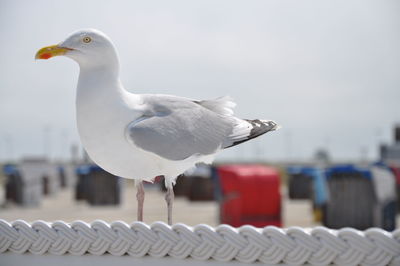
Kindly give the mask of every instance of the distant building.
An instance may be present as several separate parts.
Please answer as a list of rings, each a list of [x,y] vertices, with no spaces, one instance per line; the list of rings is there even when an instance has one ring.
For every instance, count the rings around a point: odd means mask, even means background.
[[[394,143],[390,145],[384,144],[381,145],[380,150],[380,154],[381,160],[389,164],[394,165],[400,166],[400,125],[396,125],[394,129]]]
[[[314,159],[317,164],[320,165],[326,166],[326,165],[330,164],[331,160],[329,153],[326,149],[321,148],[317,150],[316,150],[314,155]]]

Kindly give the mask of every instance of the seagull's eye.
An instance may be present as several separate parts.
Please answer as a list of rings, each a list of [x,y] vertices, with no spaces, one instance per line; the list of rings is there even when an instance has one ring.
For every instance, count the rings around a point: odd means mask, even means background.
[[[85,37],[82,39],[84,43],[90,43],[91,42],[91,38],[89,37]]]

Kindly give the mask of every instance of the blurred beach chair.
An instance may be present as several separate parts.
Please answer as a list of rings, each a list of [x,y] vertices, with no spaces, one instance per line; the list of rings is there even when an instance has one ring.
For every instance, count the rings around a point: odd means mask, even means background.
[[[287,172],[290,178],[305,177],[312,181],[310,187],[315,221],[321,221],[326,227],[337,229],[345,227],[353,227],[362,230],[372,227],[379,227],[389,231],[394,230],[395,226],[396,202],[396,193],[395,189],[396,185],[395,177],[390,169],[385,165],[381,163],[375,163],[366,167],[360,167],[353,165],[339,165],[323,169],[317,167],[301,166],[292,166],[287,168]]]
[[[91,205],[97,206],[100,205],[116,205],[120,204],[121,200],[121,178],[113,175],[107,172],[96,165],[82,165],[76,168],[76,172],[78,179],[76,184],[75,197],[76,200],[85,200]]]
[[[332,228],[353,227],[362,230],[372,227],[379,227],[389,231],[394,230],[396,226],[396,180],[394,174],[387,166],[382,163],[376,163],[366,168],[362,168],[350,165],[344,166],[338,166],[328,169],[326,173],[329,186],[329,199],[324,216],[324,225]]]
[[[390,168],[392,171],[395,177],[396,183],[396,187],[397,203],[396,202],[397,208],[397,212],[400,212],[400,167],[393,165],[391,165]]]
[[[372,227],[379,227],[389,231],[395,229],[396,200],[395,183],[395,177],[388,167],[380,163],[376,163],[366,168],[359,167],[352,165],[344,165],[332,167],[326,170],[326,174],[329,191],[329,199],[327,202],[323,217],[323,222],[325,226],[336,229],[344,227],[353,227],[362,230]]]
[[[66,177],[65,170],[62,166],[58,166],[58,170],[60,181],[60,187],[62,188],[66,188],[67,186],[67,182]]]
[[[326,175],[329,192],[329,199],[326,205],[323,217],[323,223],[326,227],[337,229],[345,227],[353,227],[362,230],[374,226],[374,210],[376,202],[376,198],[372,180],[372,176],[369,170],[350,165],[340,165],[326,169]]]
[[[214,187],[214,183],[211,176],[211,167],[208,165],[200,165],[189,172],[185,173],[187,185],[188,193],[187,191],[187,196],[190,201],[211,201],[215,200],[214,193],[215,189]]]
[[[287,168],[288,180],[288,195],[290,199],[312,199],[313,187],[313,179],[312,172],[313,168],[309,167],[292,166]]]
[[[231,225],[236,227],[244,225],[251,225],[261,227],[269,225],[282,226],[281,213],[280,176],[278,171],[274,168],[261,165],[222,165],[213,170],[214,179],[217,185],[216,188],[220,205],[220,222]]]
[[[44,158],[37,157],[39,158],[26,158],[21,161],[18,165],[18,169],[23,179],[36,184],[38,179],[42,186],[42,195],[54,195],[59,191],[60,187],[60,179],[59,175],[58,166]]]
[[[318,222],[322,221],[323,210],[328,199],[328,190],[325,177],[324,169],[318,167],[300,166],[291,166],[286,169],[289,179],[289,199],[308,199],[312,200],[314,221]],[[301,183],[304,182],[305,184]]]
[[[3,166],[3,172],[6,178],[4,185],[5,185],[5,198],[6,202],[12,202],[21,205],[23,205],[24,201],[24,194],[27,194],[26,190],[25,185],[19,172],[16,166],[11,164],[7,164]],[[39,200],[34,201],[36,202],[31,202],[32,205],[38,204]],[[39,194],[40,192],[41,186],[40,188],[39,186]]]
[[[376,211],[375,215],[374,226],[379,227],[388,231],[393,231],[396,227],[397,202],[396,187],[396,178],[392,170],[387,166],[381,162],[377,162],[371,166],[372,179],[374,184],[374,188],[377,201]]]
[[[186,197],[191,201],[211,201],[215,200],[214,193],[215,189],[214,187],[214,183],[211,176],[211,166],[207,165],[198,165],[197,167],[188,171],[181,175],[176,179],[176,183],[173,188],[176,197],[182,196]],[[162,191],[166,191],[164,181],[163,177],[158,179],[154,182],[159,182]]]
[[[59,164],[59,168],[61,187],[71,188],[75,186],[77,181],[76,169],[76,165],[72,163],[62,163],[64,164]]]
[[[4,165],[3,171],[7,178],[6,185],[6,200],[24,206],[38,206],[41,202],[43,195],[50,194],[54,194],[58,191],[59,185],[58,181],[59,181],[56,169],[56,167],[43,159],[26,159],[17,165]]]

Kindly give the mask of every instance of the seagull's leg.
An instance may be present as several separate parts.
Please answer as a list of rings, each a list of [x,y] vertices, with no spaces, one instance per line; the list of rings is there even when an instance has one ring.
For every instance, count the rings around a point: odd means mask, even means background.
[[[165,194],[165,199],[167,204],[168,212],[168,224],[171,225],[172,225],[172,207],[174,199],[174,194],[172,181],[169,178],[165,177],[165,185],[167,189],[166,196]]]
[[[136,196],[138,204],[137,213],[137,220],[142,222],[143,220],[143,212],[144,194],[145,196],[143,184],[142,180],[135,180],[135,181],[137,188],[137,192]]]

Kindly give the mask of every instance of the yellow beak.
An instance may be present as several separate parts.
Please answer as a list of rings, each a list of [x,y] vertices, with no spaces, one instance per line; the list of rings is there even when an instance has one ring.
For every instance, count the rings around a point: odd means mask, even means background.
[[[53,46],[49,46],[42,48],[36,53],[35,58],[36,59],[48,59],[55,56],[58,56],[66,54],[68,51],[72,50],[72,49],[64,47],[61,47],[57,45],[51,45]]]

